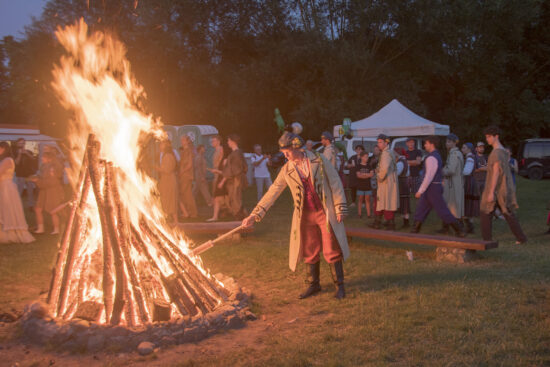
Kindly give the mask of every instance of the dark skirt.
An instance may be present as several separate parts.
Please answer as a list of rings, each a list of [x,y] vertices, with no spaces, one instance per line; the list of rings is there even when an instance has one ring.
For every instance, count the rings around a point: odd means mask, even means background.
[[[408,182],[408,191],[414,195],[419,190],[421,183],[421,177],[419,176],[410,176],[407,178]]]
[[[222,188],[220,188],[218,187],[218,183],[222,180],[223,176],[219,175],[215,180],[215,184],[213,192],[213,197],[218,197],[227,195],[227,191],[226,184],[223,185]]]
[[[464,187],[465,198],[464,207],[464,216],[470,218],[475,217],[479,217],[480,209],[480,192],[479,188],[478,183],[474,177],[472,175],[468,176],[465,176]]]
[[[409,214],[411,209],[410,205],[409,182],[408,177],[398,177],[400,200],[399,213],[404,214]]]

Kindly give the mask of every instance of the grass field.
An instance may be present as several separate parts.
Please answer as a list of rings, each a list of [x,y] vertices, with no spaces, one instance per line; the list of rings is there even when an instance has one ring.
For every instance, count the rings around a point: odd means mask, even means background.
[[[253,311],[266,317],[250,324],[265,325],[265,330],[251,343],[229,348],[209,349],[209,353],[186,354],[186,358],[164,358],[160,352],[154,360],[135,360],[130,364],[183,366],[238,365],[275,366],[356,366],[361,365],[384,366],[550,366],[550,236],[545,234],[546,205],[550,197],[550,180],[534,182],[519,178],[518,184],[519,219],[530,241],[518,247],[504,221],[495,221],[494,236],[500,243],[499,248],[483,253],[483,259],[464,265],[435,262],[433,247],[414,246],[357,240],[351,243],[351,258],[345,263],[347,298],[340,303],[332,298],[333,289],[328,268],[324,263],[321,268],[322,294],[300,302],[296,297],[303,287],[303,270],[292,273],[288,268],[288,243],[291,207],[290,196],[285,192],[253,234],[236,243],[218,246],[204,254],[203,261],[214,273],[220,272],[233,277],[242,285],[252,290],[254,297]],[[46,290],[56,249],[56,239],[45,236],[31,245],[0,245],[0,309],[12,307],[20,308]],[[440,223],[432,213],[422,232],[430,233],[439,227]],[[353,213],[345,222],[355,226],[365,222]],[[250,331],[246,328],[232,332],[233,338],[245,338]],[[415,261],[407,261],[405,250],[414,250]],[[251,207],[255,193],[250,188],[246,195]],[[103,365],[126,365],[131,362],[118,363],[111,361]],[[480,237],[477,225],[475,237]]]

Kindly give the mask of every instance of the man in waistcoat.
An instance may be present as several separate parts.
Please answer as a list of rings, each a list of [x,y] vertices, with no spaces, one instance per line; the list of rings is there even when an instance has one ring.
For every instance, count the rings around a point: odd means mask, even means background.
[[[423,222],[426,218],[431,210],[434,209],[445,225],[449,225],[455,232],[458,237],[465,237],[462,224],[449,210],[443,198],[443,188],[442,184],[443,178],[443,164],[442,159],[436,147],[439,139],[433,135],[425,139],[424,147],[428,154],[424,162],[425,170],[424,178],[420,187],[415,196],[418,200],[414,218],[415,223],[411,233],[419,233]]]
[[[294,201],[294,205],[289,252],[289,267],[294,272],[299,261],[303,260],[306,266],[308,288],[298,297],[302,299],[309,297],[321,291],[320,282],[320,255],[322,250],[325,259],[329,264],[336,289],[335,298],[340,299],[345,298],[343,263],[349,256],[349,251],[343,219],[347,213],[346,199],[342,183],[337,172],[328,160],[317,152],[311,152],[303,149],[304,141],[300,136],[286,131],[279,141],[280,149],[288,160],[267,192],[258,203],[249,216],[243,220],[242,224],[247,227],[261,220],[286,187],[289,187]]]

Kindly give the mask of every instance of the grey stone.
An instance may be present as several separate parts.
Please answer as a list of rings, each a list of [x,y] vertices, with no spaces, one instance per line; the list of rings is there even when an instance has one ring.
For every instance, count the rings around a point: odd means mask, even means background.
[[[90,337],[88,340],[87,346],[87,350],[91,352],[95,352],[99,351],[103,349],[105,344],[105,339],[103,335],[99,334]]]
[[[461,264],[464,263],[479,259],[479,256],[475,250],[471,250],[455,248],[438,247],[436,250],[436,260]]]
[[[244,327],[245,323],[243,321],[239,316],[235,315],[231,315],[227,317],[226,322],[225,328],[228,329],[238,329]]]
[[[35,318],[44,318],[49,316],[49,312],[48,305],[43,302],[38,301],[33,303],[29,306],[28,312],[29,316]]]
[[[146,341],[144,341],[139,344],[137,348],[139,354],[142,355],[146,355],[151,354],[154,350],[155,345],[153,343]]]

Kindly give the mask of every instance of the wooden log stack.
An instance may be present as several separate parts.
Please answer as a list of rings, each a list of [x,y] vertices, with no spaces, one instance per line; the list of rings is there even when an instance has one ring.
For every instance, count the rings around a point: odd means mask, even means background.
[[[205,314],[212,311],[227,299],[228,293],[221,284],[200,267],[196,259],[191,256],[166,229],[163,224],[152,221],[147,213],[139,213],[139,224],[132,224],[124,204],[120,199],[118,182],[122,174],[112,163],[101,159],[99,141],[91,134],[88,139],[69,218],[60,245],[55,266],[52,271],[52,277],[47,301],[54,316],[65,320],[77,317],[117,325],[136,326],[151,322],[168,320],[172,318]],[[94,223],[101,228],[93,228]],[[96,235],[99,229],[102,236]]]

